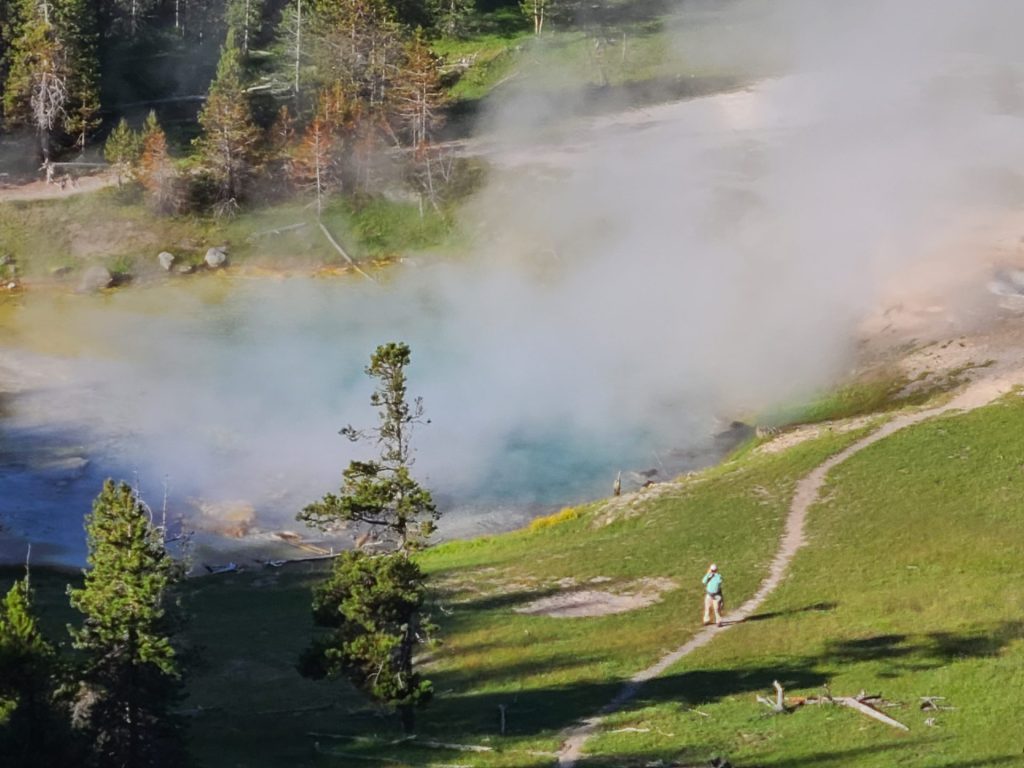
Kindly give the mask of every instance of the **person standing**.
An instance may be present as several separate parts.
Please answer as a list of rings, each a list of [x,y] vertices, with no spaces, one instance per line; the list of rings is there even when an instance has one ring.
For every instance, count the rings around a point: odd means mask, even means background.
[[[703,624],[708,625],[711,621],[711,613],[714,612],[716,626],[722,626],[721,612],[723,607],[722,576],[718,571],[717,565],[712,563],[702,580],[705,590]]]

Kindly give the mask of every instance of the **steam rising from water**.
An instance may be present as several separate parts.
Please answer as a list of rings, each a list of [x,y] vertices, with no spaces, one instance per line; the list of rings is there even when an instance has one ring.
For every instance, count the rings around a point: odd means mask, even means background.
[[[564,126],[558,139],[540,139],[530,127],[551,101],[536,99],[528,83],[499,104],[488,123],[499,139],[488,150],[497,170],[465,218],[477,237],[473,260],[404,269],[386,286],[300,281],[133,290],[103,301],[81,296],[27,307],[14,321],[24,334],[39,326],[52,343],[67,334],[70,348],[89,340],[86,358],[62,368],[66,380],[33,397],[46,419],[82,430],[83,439],[107,451],[107,467],[140,471],[152,497],[159,478],[168,474],[177,495],[253,499],[265,525],[289,521],[300,504],[335,486],[339,469],[355,453],[336,433],[340,425],[372,423],[363,366],[377,343],[402,338],[414,348],[409,390],[424,397],[432,424],[417,433],[419,475],[450,498],[552,503],[588,494],[618,466],[662,461],[658,448],[706,446],[717,416],[745,414],[825,385],[850,364],[855,326],[895,275],[915,266],[920,284],[949,260],[944,244],[999,220],[1022,201],[1024,71],[1016,38],[1024,10],[1009,2],[883,2],[729,5],[676,52],[682,59],[726,51],[777,76],[747,90]],[[956,264],[969,266],[977,255],[957,253]]]

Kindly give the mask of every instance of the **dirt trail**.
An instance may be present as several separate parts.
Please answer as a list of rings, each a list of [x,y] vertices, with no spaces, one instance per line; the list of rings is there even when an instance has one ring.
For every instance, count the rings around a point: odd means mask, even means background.
[[[968,411],[986,404],[1024,383],[1024,367],[1010,371],[1000,370],[997,375],[989,375],[972,382],[958,395],[943,406],[896,417],[874,432],[825,461],[798,482],[786,520],[784,533],[766,579],[762,583],[757,592],[735,611],[728,614],[728,621],[723,627],[709,626],[699,631],[687,642],[664,656],[651,666],[635,674],[599,712],[568,731],[558,753],[557,768],[573,768],[583,755],[583,746],[597,731],[603,718],[615,712],[635,697],[644,683],[660,675],[690,653],[708,644],[717,635],[749,617],[780,584],[793,558],[805,542],[804,527],[808,510],[817,501],[828,473],[835,467],[862,450],[902,429],[951,411]]]
[[[0,203],[18,201],[32,201],[63,198],[92,191],[115,185],[116,180],[113,174],[98,174],[77,177],[73,183],[69,182],[62,187],[58,182],[48,184],[42,180],[20,185],[5,187],[0,185]]]

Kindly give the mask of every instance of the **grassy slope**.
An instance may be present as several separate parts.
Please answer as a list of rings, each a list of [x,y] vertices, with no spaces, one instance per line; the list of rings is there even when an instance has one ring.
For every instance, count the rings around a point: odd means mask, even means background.
[[[610,721],[608,728],[649,727],[650,733],[608,734],[590,745],[612,765],[641,764],[647,760],[726,754],[738,766],[916,766],[931,768],[1024,765],[1021,736],[1015,727],[1024,698],[1024,584],[1020,577],[1020,554],[1024,545],[1020,498],[1024,483],[1024,403],[1017,397],[972,413],[929,422],[896,435],[851,458],[832,474],[824,502],[812,510],[809,547],[798,556],[789,578],[763,608],[765,619],[739,626],[683,662],[649,689],[647,700]],[[891,712],[912,729],[905,735],[846,710],[810,707],[784,717],[766,717],[753,692],[768,692],[774,678],[796,693],[816,693],[826,684],[837,694],[851,695],[865,689],[906,705]],[[957,710],[936,714],[919,711],[918,696],[941,695]],[[698,707],[708,718],[685,711],[681,705]],[[928,716],[936,716],[936,727],[924,725]]]
[[[795,479],[856,436],[831,435],[778,456],[751,455],[690,478],[678,494],[662,496],[636,510],[639,514],[599,526],[600,505],[582,510],[580,516],[533,533],[528,531],[441,546],[425,554],[424,565],[441,586],[437,613],[446,640],[427,669],[441,695],[421,717],[420,732],[447,741],[492,742],[495,754],[471,755],[380,746],[398,736],[394,718],[382,717],[343,684],[312,683],[297,676],[292,664],[310,635],[309,591],[318,574],[272,571],[197,580],[189,584],[190,641],[202,651],[202,664],[190,675],[190,698],[182,705],[192,712],[192,742],[204,764],[225,766],[342,765],[351,757],[315,756],[313,741],[322,741],[322,750],[421,762],[514,766],[550,764],[551,758],[527,754],[529,750],[554,750],[559,729],[597,708],[615,693],[618,683],[691,635],[699,625],[699,577],[709,558],[717,558],[728,576],[729,598],[736,603],[753,593],[773,553]],[[601,588],[646,577],[670,577],[682,585],[657,605],[629,613],[600,618],[560,619],[515,614],[514,606],[557,589],[558,579],[588,580],[599,576],[612,579]],[[40,576],[37,581],[54,632],[71,618],[61,599],[65,576]],[[310,731],[361,736],[362,741],[332,740],[307,736]],[[498,738],[498,705],[507,706],[509,736]]]
[[[729,599],[738,602],[752,594],[775,549],[795,479],[856,437],[834,434],[779,456],[750,455],[740,462],[726,464],[689,480],[677,495],[665,496],[641,506],[638,515],[606,524],[600,504],[583,510],[580,517],[537,532],[527,531],[441,546],[425,555],[423,564],[442,587],[441,604],[451,613],[439,613],[445,641],[428,670],[442,696],[421,716],[420,733],[442,740],[492,744],[496,752],[485,755],[459,753],[419,755],[408,747],[383,749],[370,744],[345,744],[344,751],[410,762],[434,761],[497,766],[549,765],[552,758],[529,753],[557,749],[559,731],[578,718],[593,712],[614,695],[621,681],[687,639],[699,626],[700,596],[699,578],[709,558],[718,559],[729,578]],[[571,579],[580,584],[599,577],[611,580],[596,588],[625,584],[644,577],[672,577],[681,586],[656,605],[630,613],[597,618],[560,619],[517,614],[514,607],[558,590],[558,580]],[[507,707],[508,736],[499,738],[499,706]]]
[[[1019,523],[1024,438],[1024,400],[1014,397],[989,408],[912,427],[854,456],[830,477],[826,501],[811,512],[810,545],[797,556],[791,575],[754,620],[734,628],[645,688],[639,700],[606,723],[606,732],[588,745],[597,765],[638,766],[656,760],[702,761],[722,753],[739,766],[916,766],[932,768],[1022,764],[1015,722],[1024,681],[1024,590],[1019,575],[1024,529]],[[772,457],[747,451],[742,457],[690,478],[676,494],[661,496],[604,526],[609,509],[595,504],[551,527],[444,545],[425,554],[423,562],[440,587],[438,612],[445,640],[426,667],[440,695],[420,719],[421,738],[492,745],[493,753],[464,753],[395,744],[397,723],[372,709],[343,684],[311,683],[296,676],[292,662],[310,635],[308,597],[316,572],[273,571],[198,580],[190,584],[191,640],[203,650],[203,662],[190,679],[193,747],[204,764],[230,766],[340,766],[361,758],[404,765],[549,766],[561,727],[600,708],[625,678],[692,635],[699,623],[699,576],[709,557],[721,562],[734,606],[752,593],[773,553],[794,482],[820,461],[858,436],[830,434]],[[599,576],[621,585],[646,577],[669,577],[681,584],[658,604],[616,617],[560,619],[517,614],[514,606],[557,589],[562,578],[583,584]],[[787,716],[771,717],[752,698],[779,678],[792,693],[816,693],[826,684],[838,695],[867,689],[907,705],[892,712],[912,728],[901,735],[845,709],[809,707]],[[35,578],[54,631],[69,619],[61,595],[64,577],[40,574]],[[936,714],[937,728],[926,727],[917,696],[944,695],[957,710]],[[498,705],[507,707],[508,736],[498,736]],[[308,732],[347,736],[337,740]]]
[[[136,275],[157,270],[156,255],[164,249],[173,252],[182,262],[199,263],[209,246],[229,244],[232,261],[288,267],[334,265],[343,261],[316,228],[314,215],[300,203],[247,211],[230,220],[218,221],[208,218],[154,216],[140,203],[124,202],[113,189],[56,200],[0,204],[0,253],[15,256],[21,275],[33,278],[48,276],[55,268],[70,268],[74,274],[89,263],[103,263],[115,272],[124,270]],[[338,200],[325,210],[324,222],[354,257],[379,259],[451,244],[454,238],[448,222],[430,208],[421,219],[417,206],[378,199],[359,204]],[[293,232],[250,239],[251,235],[297,223],[307,221],[307,227]]]

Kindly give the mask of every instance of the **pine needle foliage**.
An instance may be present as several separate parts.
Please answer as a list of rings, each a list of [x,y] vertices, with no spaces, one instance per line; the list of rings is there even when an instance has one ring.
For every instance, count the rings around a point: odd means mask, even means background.
[[[370,404],[379,409],[379,427],[361,431],[349,424],[340,433],[353,442],[366,441],[376,443],[380,449],[379,458],[369,460],[353,460],[343,472],[343,485],[338,493],[331,493],[302,509],[297,518],[310,526],[323,530],[337,529],[352,523],[368,526],[375,535],[403,552],[421,548],[435,529],[439,513],[429,492],[412,477],[411,467],[414,462],[410,440],[414,426],[425,421],[421,397],[410,403],[408,399],[405,370],[411,359],[411,350],[407,344],[394,342],[378,346],[365,373],[379,381]]]
[[[82,588],[70,590],[71,605],[85,616],[81,628],[71,630],[74,647],[85,657],[76,714],[79,723],[93,739],[96,765],[139,768],[181,765],[179,728],[169,709],[179,696],[182,672],[172,639],[181,622],[172,590],[183,575],[183,568],[166,549],[163,528],[153,523],[150,512],[128,485],[107,480],[86,522],[89,555]]]
[[[430,641],[435,628],[424,611],[426,591],[424,574],[417,564],[402,553],[373,556],[362,551],[346,552],[335,561],[331,576],[315,591],[313,605],[314,620],[317,626],[331,631],[316,639],[300,660],[300,672],[314,679],[344,676],[356,687],[378,702],[399,712],[404,730],[408,733],[414,730],[415,708],[426,705],[432,697],[432,684],[413,669],[413,658],[418,647]]]
[[[60,665],[55,649],[43,636],[35,614],[29,576],[14,583],[0,604],[0,755],[4,756],[3,768],[26,768],[43,765],[52,766],[72,765],[76,756],[65,714],[56,698],[60,677]]]
[[[141,154],[141,139],[128,125],[126,119],[122,118],[109,135],[104,146],[104,157],[114,168],[116,173],[118,186],[121,187],[124,181],[132,179],[137,171]]]
[[[220,202],[233,201],[242,195],[245,182],[252,170],[259,133],[253,121],[248,98],[243,86],[242,54],[237,45],[233,31],[229,31],[222,51],[215,78],[210,87],[208,97],[198,119],[204,133],[196,140],[204,165],[217,184]]]

